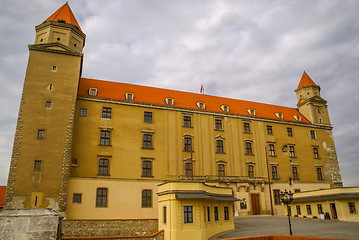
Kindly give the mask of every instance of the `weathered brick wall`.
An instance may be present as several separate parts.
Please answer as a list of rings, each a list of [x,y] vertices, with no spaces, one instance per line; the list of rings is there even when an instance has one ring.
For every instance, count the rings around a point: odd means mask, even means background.
[[[148,219],[144,220],[62,220],[62,229],[63,237],[87,237],[118,236],[146,236],[154,234],[158,231],[158,219]]]

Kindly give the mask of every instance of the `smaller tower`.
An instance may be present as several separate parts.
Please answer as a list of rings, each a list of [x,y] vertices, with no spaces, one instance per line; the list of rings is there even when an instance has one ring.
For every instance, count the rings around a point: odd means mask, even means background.
[[[321,124],[330,125],[330,121],[328,112],[327,107],[327,101],[320,96],[320,86],[316,85],[314,81],[310,78],[306,72],[304,72],[297,88],[295,91],[297,95],[297,99],[298,101],[297,105],[299,112],[305,116],[312,124]]]

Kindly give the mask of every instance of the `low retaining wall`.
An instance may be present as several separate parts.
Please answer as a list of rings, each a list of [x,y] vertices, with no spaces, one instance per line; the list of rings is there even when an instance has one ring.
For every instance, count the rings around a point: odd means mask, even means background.
[[[111,239],[116,240],[114,239],[127,240],[164,240],[164,230],[162,230],[160,231],[148,236],[116,236],[98,237],[63,237],[62,240],[85,240],[83,239],[92,240],[107,240]]]
[[[222,240],[340,240],[342,239],[326,238],[317,237],[303,236],[299,236],[281,235],[264,235],[260,236],[243,237],[237,238],[227,238]]]
[[[102,237],[109,236],[107,237],[117,236],[115,237],[124,236],[150,236],[158,231],[158,219],[118,219],[114,220],[110,219],[103,219],[99,220],[62,220],[62,234],[63,239],[71,237]]]

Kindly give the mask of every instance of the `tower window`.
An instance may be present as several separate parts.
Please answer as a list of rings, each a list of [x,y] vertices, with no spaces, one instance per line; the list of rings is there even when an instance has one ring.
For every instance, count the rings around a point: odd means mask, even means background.
[[[287,134],[289,137],[293,137],[293,133],[292,128],[287,128]]]
[[[269,144],[268,147],[269,152],[269,156],[275,156],[275,151],[274,144]]]
[[[251,142],[245,142],[245,154],[248,155],[252,155],[252,147]]]
[[[142,148],[147,149],[153,149],[152,144],[152,135],[150,134],[143,134],[143,143]]]
[[[142,207],[152,207],[152,190],[143,190],[142,193]]]
[[[183,116],[183,126],[186,127],[191,127],[191,116]]]
[[[34,170],[41,170],[42,168],[42,161],[40,160],[35,160],[34,163]]]
[[[109,174],[109,159],[106,159],[103,158],[99,159],[98,175],[103,176],[108,176]]]
[[[315,130],[310,130],[311,139],[316,139],[316,135]]]
[[[57,69],[57,67],[56,66],[52,66],[52,71],[56,71]]]
[[[82,194],[76,193],[74,193],[73,196],[73,203],[81,203],[82,199]]]
[[[87,109],[85,108],[81,108],[80,111],[80,116],[82,117],[86,117],[87,115]]]
[[[192,177],[193,175],[193,164],[191,163],[185,163],[185,176],[188,177]]]
[[[148,160],[142,162],[142,177],[151,177],[152,175],[152,161],[146,161]]]
[[[246,133],[250,133],[250,124],[246,122],[244,123],[243,124],[244,132]]]
[[[75,42],[74,45],[75,48],[77,46]]]
[[[41,129],[38,129],[37,136],[38,139],[44,139],[45,137],[45,130]]]
[[[224,153],[223,140],[216,140],[216,152],[219,153]]]
[[[145,110],[144,115],[144,122],[147,123],[152,123],[152,112],[146,112]]]
[[[316,167],[317,175],[317,179],[319,180],[323,180],[322,174],[322,170],[319,166],[317,169]]]
[[[102,118],[107,119],[111,119],[111,111],[112,109],[107,107],[103,107],[102,110]]]
[[[110,131],[101,130],[103,131],[101,131],[100,140],[100,145],[105,146],[110,146]]]
[[[96,207],[107,207],[107,197],[108,189],[106,188],[97,188],[96,197]]]
[[[314,157],[315,159],[319,159],[319,154],[318,147],[313,147],[313,151]]]
[[[222,120],[220,119],[215,119],[215,130],[223,130],[222,124]]]
[[[254,169],[253,165],[249,165],[247,166],[248,174],[249,179],[250,178],[254,178]]]
[[[184,140],[184,151],[187,152],[191,152],[192,150],[192,138],[188,137],[185,137]]]
[[[297,167],[292,167],[293,180],[298,180],[299,179],[298,176],[298,172]]]
[[[60,41],[60,38],[58,36],[57,41]]]
[[[273,135],[272,126],[268,125],[267,126],[267,135]]]
[[[50,101],[46,101],[45,107],[49,109],[52,107],[52,102]]]
[[[277,166],[271,166],[272,178],[273,179],[278,179]]]
[[[291,157],[295,157],[295,150],[294,146],[289,146],[289,156]]]
[[[218,176],[220,177],[224,177],[225,175],[225,165],[223,164],[218,164]]]

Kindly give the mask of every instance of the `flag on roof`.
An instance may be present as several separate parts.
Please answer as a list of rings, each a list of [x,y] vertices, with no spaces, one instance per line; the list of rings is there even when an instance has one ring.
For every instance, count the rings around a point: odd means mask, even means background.
[[[204,94],[204,88],[203,84],[201,84],[200,93],[203,94]]]

